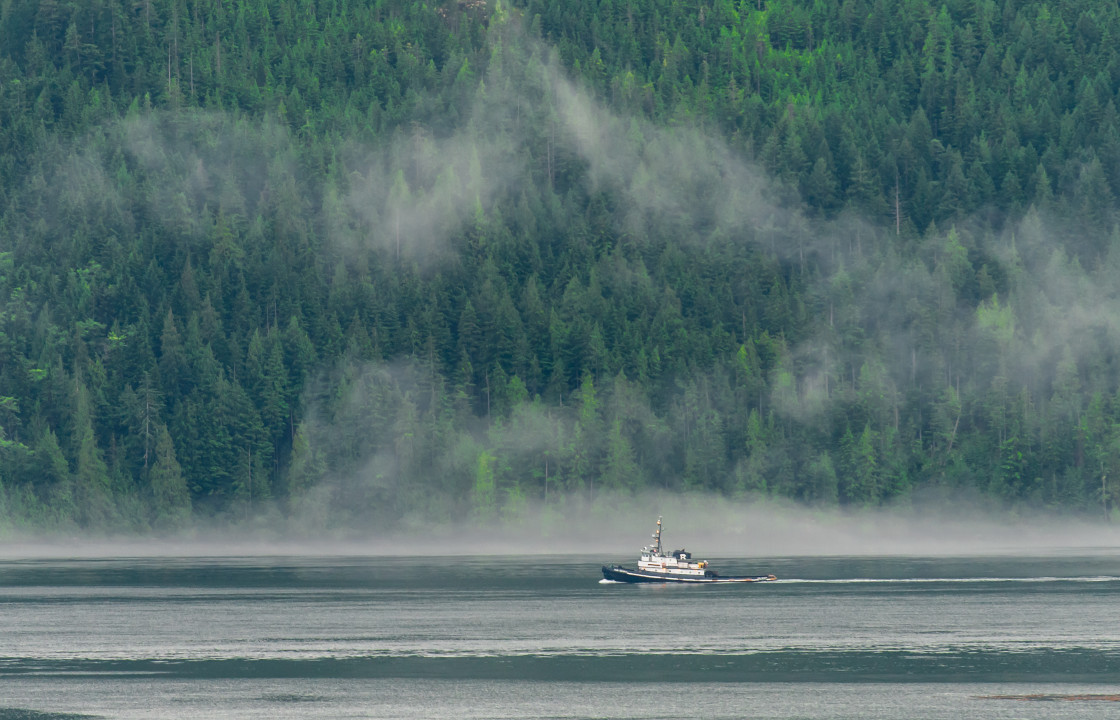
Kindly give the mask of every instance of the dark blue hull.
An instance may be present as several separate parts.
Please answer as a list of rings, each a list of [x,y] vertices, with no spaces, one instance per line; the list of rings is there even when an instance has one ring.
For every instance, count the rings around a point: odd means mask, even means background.
[[[610,581],[632,583],[677,583],[700,584],[727,583],[762,582],[776,580],[775,575],[770,575],[746,577],[723,577],[710,570],[704,576],[695,575],[691,576],[641,571],[616,565],[601,567],[605,579]]]

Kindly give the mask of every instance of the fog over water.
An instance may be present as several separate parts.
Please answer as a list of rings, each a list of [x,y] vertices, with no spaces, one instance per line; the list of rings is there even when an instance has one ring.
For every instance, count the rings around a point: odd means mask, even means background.
[[[746,559],[807,556],[1021,556],[1060,554],[1108,554],[1120,552],[1120,527],[1067,515],[1034,514],[1011,517],[969,509],[971,503],[961,502],[959,507],[856,510],[848,512],[767,501],[738,502],[697,494],[684,495],[648,493],[637,497],[607,497],[566,517],[553,508],[531,508],[517,521],[500,521],[484,529],[465,521],[392,531],[374,528],[317,534],[294,533],[283,527],[233,529],[196,527],[175,535],[102,537],[9,535],[0,547],[0,558],[183,556],[187,557],[280,556],[587,555],[590,562],[632,562],[642,546],[650,542],[657,517],[663,517],[663,544],[668,548],[685,547],[699,557]]]
[[[1120,578],[1120,516],[1028,509],[985,489],[988,479],[972,466],[958,473],[963,481],[916,475],[902,500],[883,508],[814,506],[749,494],[605,490],[600,476],[570,492],[555,471],[540,484],[523,472],[570,434],[575,402],[524,401],[501,423],[480,416],[433,441],[436,473],[407,472],[398,448],[371,429],[370,406],[388,415],[430,393],[426,366],[414,356],[349,366],[348,385],[324,362],[318,390],[346,388],[335,408],[309,394],[297,418],[303,436],[334,461],[340,435],[351,440],[352,462],[337,462],[309,488],[164,534],[25,533],[0,524],[0,597],[6,612],[0,679],[0,718],[343,717],[491,717],[1048,718],[1105,715],[1113,705],[1021,700],[1106,698],[1120,676],[1120,633],[1114,621]],[[1091,256],[1075,227],[1062,228],[1042,209],[993,231],[968,220],[901,240],[879,219],[811,216],[731,140],[683,121],[668,128],[611,108],[568,77],[551,49],[510,25],[476,90],[464,94],[461,123],[423,118],[376,143],[344,137],[337,153],[345,172],[328,181],[301,170],[299,142],[281,123],[210,112],[136,114],[102,128],[144,174],[164,178],[139,207],[199,242],[211,228],[204,207],[251,219],[272,201],[322,235],[344,269],[399,260],[431,274],[458,262],[464,230],[509,206],[539,169],[526,161],[546,145],[549,176],[559,163],[576,190],[617,198],[611,233],[622,247],[665,233],[688,254],[721,243],[760,247],[798,272],[819,316],[803,336],[788,338],[789,359],[757,401],[783,423],[830,423],[841,380],[877,399],[880,426],[907,427],[906,388],[943,388],[948,463],[963,405],[1000,381],[1040,405],[1039,417],[1059,418],[1051,388],[1064,372],[1072,400],[1116,393],[1120,347],[1120,233]],[[633,564],[661,517],[665,549],[685,548],[724,574],[774,572],[781,582],[699,587],[600,584],[599,564]],[[67,148],[50,182],[48,223],[69,205],[90,213],[103,206],[128,216],[129,201],[112,181],[115,158]],[[635,387],[607,377],[601,399],[612,413],[660,429],[648,446],[642,483],[671,487],[665,447],[688,433]],[[465,488],[487,452],[508,460],[518,501],[473,511]],[[1006,276],[1001,291],[957,306],[954,272],[971,253],[989,254]],[[634,266],[603,266],[620,288],[651,283]],[[580,436],[583,449],[604,450],[606,433]],[[699,371],[676,380],[709,386]],[[460,500],[423,504],[442,493]],[[797,444],[782,459],[809,452]]]

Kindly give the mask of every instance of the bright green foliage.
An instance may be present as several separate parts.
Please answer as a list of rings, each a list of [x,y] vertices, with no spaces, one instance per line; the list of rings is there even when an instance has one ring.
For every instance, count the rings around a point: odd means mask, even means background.
[[[497,458],[484,450],[479,455],[477,461],[477,467],[472,495],[475,514],[483,521],[491,520],[496,510],[496,486],[494,474],[494,463]]]

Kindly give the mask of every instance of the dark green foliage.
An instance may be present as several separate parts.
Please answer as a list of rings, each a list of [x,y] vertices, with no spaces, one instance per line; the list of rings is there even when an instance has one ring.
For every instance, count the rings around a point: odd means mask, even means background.
[[[157,527],[175,527],[181,525],[189,519],[191,504],[188,488],[175,454],[173,443],[166,427],[160,425],[155,446],[154,461],[149,473],[152,497],[152,506],[155,514],[154,523]]]
[[[1120,9],[1106,3],[708,1],[351,2],[274,0],[246,3],[9,0],[0,6],[0,524],[49,528],[179,528],[193,516],[245,517],[278,510],[307,527],[472,517],[481,523],[518,516],[529,501],[556,503],[659,488],[863,506],[894,502],[924,488],[978,490],[1006,504],[1037,503],[1112,514],[1120,497],[1120,299],[1113,287],[1120,265],[1116,196],[1120,189]]]

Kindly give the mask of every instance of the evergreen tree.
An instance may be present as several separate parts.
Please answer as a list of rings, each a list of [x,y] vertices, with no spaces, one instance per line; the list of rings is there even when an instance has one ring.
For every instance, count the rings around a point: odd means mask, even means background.
[[[153,524],[158,527],[179,528],[189,520],[191,509],[190,494],[179,463],[176,457],[172,439],[165,425],[160,425],[157,429],[153,463],[148,475],[153,499]]]

